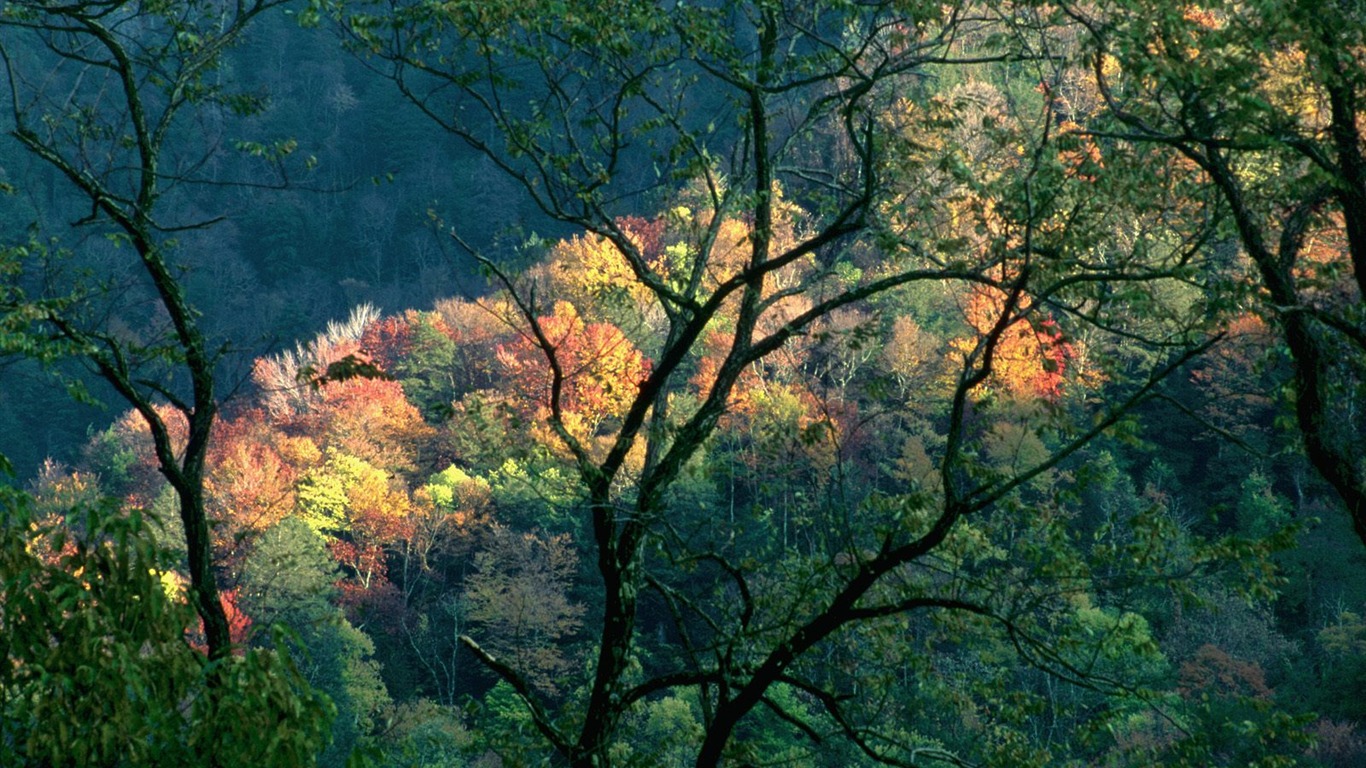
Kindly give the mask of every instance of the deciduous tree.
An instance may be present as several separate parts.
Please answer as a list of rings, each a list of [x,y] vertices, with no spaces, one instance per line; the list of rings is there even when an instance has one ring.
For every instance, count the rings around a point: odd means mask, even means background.
[[[74,506],[58,520],[36,520],[26,497],[0,485],[0,667],[0,761],[8,766],[115,765],[175,766],[192,764],[294,767],[310,763],[327,742],[328,702],[310,690],[292,662],[267,647],[209,660],[186,640],[187,627],[195,622],[195,612],[171,569],[171,553],[158,545],[147,517],[106,500]],[[57,553],[53,559],[39,557],[44,550]]]
[[[850,636],[923,614],[1008,636],[1023,658],[1063,676],[1088,673],[1045,639],[1078,624],[1066,590],[1042,587],[1008,564],[1017,556],[1062,578],[1077,571],[1056,505],[1025,505],[1018,493],[1103,433],[1202,347],[1194,317],[1164,303],[1151,284],[1180,277],[1193,257],[1186,243],[1151,236],[1156,225],[1118,241],[1113,234],[1132,219],[1101,172],[1124,158],[1095,159],[1074,132],[1057,130],[1049,95],[974,121],[954,115],[954,93],[934,93],[933,77],[1000,62],[1042,62],[1031,71],[1050,78],[1047,36],[971,4],[774,2],[675,5],[589,0],[546,8],[516,2],[408,2],[340,5],[339,22],[360,56],[389,76],[416,107],[517,182],[542,213],[577,230],[625,294],[664,320],[640,351],[652,362],[639,378],[613,389],[612,424],[579,428],[581,358],[570,353],[556,296],[506,262],[469,248],[504,289],[500,301],[526,341],[514,361],[534,386],[524,392],[576,477],[601,605],[594,615],[591,675],[563,714],[526,671],[470,639],[467,647],[521,697],[536,730],[570,766],[607,766],[628,713],[656,695],[690,689],[701,713],[696,765],[717,766],[748,730],[778,722],[817,742],[831,732],[852,751],[878,763],[912,764],[924,743],[895,740],[886,721],[856,719],[850,680],[811,659]],[[744,377],[780,367],[776,355],[837,313],[916,283],[989,289],[997,299],[978,318],[935,409],[934,493],[917,488],[849,508],[825,507],[832,538],[815,558],[788,551],[771,528],[747,522],[743,531],[674,513],[672,494],[736,402]],[[1147,367],[1049,431],[1039,456],[1000,470],[975,458],[982,432],[973,394],[996,374],[1011,332],[1032,338],[1047,392],[1049,354],[1060,354],[1062,324],[1081,322],[1149,351]],[[622,218],[648,194],[669,211],[664,261]],[[642,612],[649,605],[655,631],[672,633],[683,652],[654,667],[643,660]],[[1155,310],[1139,322],[1123,311],[1125,301],[1149,301]],[[987,150],[976,155],[965,148],[964,134]],[[969,574],[972,586],[934,574]],[[700,391],[687,390],[701,368]]]
[[[1212,2],[1146,4],[1125,2],[1064,6],[1068,15],[1087,29],[1092,76],[1109,120],[1088,127],[1088,132],[1107,141],[1139,143],[1162,149],[1156,155],[1191,176],[1190,198],[1172,201],[1216,211],[1229,223],[1215,235],[1237,244],[1248,265],[1231,276],[1233,300],[1255,297],[1264,314],[1274,321],[1293,361],[1296,418],[1309,459],[1343,500],[1359,538],[1366,544],[1366,452],[1357,425],[1366,366],[1363,302],[1366,292],[1366,125],[1361,106],[1366,94],[1366,19],[1360,4],[1325,1],[1259,4]]]
[[[256,0],[225,8],[198,2],[174,6],[89,2],[55,5],[43,2],[8,3],[0,20],[0,53],[7,78],[9,136],[30,154],[50,166],[88,202],[89,212],[77,222],[123,245],[138,264],[161,320],[147,334],[131,337],[104,323],[96,305],[80,303],[91,286],[57,285],[51,295],[28,296],[12,288],[0,294],[8,329],[20,333],[3,337],[7,351],[61,350],[84,358],[148,423],[158,468],[176,493],[183,525],[193,602],[205,625],[210,656],[222,659],[231,647],[229,624],[216,586],[203,484],[209,441],[218,407],[214,376],[219,353],[202,329],[180,281],[173,246],[174,232],[210,222],[167,219],[161,205],[171,183],[192,181],[195,165],[211,147],[185,140],[192,115],[248,113],[258,106],[253,96],[231,92],[215,75],[226,50],[237,42],[254,19],[281,4],[276,0]],[[42,270],[41,249],[23,247],[5,252],[6,270]],[[159,405],[167,402],[188,426],[183,447],[176,445],[173,427]],[[35,336],[48,342],[35,346],[24,341]]]
[[[483,550],[475,556],[475,570],[466,580],[464,595],[468,620],[478,625],[482,649],[542,692],[553,694],[560,690],[559,681],[568,670],[573,660],[566,657],[561,645],[579,629],[585,606],[571,601],[568,591],[578,560],[568,537],[517,533],[495,522],[486,532]]]

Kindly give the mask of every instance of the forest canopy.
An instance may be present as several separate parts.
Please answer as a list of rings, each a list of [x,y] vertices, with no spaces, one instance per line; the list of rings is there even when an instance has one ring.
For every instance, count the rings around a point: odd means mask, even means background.
[[[1352,3],[1065,3],[486,1],[195,2],[7,2],[0,14],[0,56],[7,74],[0,267],[0,419],[16,476],[0,500],[0,763],[19,765],[749,766],[1356,765],[1366,758],[1366,451],[1356,403],[1364,393],[1366,265],[1366,19]]]

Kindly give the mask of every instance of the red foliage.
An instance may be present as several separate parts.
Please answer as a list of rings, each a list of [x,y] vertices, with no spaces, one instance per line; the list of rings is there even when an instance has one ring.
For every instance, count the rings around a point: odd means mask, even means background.
[[[616,219],[616,223],[627,235],[639,249],[644,259],[655,268],[660,268],[663,255],[666,222],[662,217],[651,220],[636,216],[625,216]]]
[[[231,641],[236,655],[242,655],[245,651],[245,646],[249,638],[253,620],[238,605],[238,590],[233,589],[219,592],[228,621]],[[186,632],[186,639],[189,645],[204,656],[208,653],[203,627],[202,619],[199,619],[195,628]]]
[[[328,543],[328,548],[334,559],[351,573],[354,577],[341,582],[362,590],[367,590],[386,580],[386,559],[384,550],[378,541],[363,537],[359,541],[346,539],[334,539]]]
[[[360,346],[380,368],[387,370],[392,369],[396,363],[407,355],[411,348],[415,312],[410,311],[401,316],[386,316],[370,324],[366,329],[360,340]]]
[[[214,524],[212,531],[217,558],[220,564],[231,568],[245,556],[243,541],[273,525],[291,512],[294,504],[294,486],[298,478],[298,470],[281,456],[276,445],[279,435],[266,421],[263,411],[252,410],[232,420],[220,420],[216,423],[205,480],[205,498],[207,511]]]
[[[690,383],[697,391],[699,397],[703,399],[709,397],[722,365],[734,342],[734,333],[719,331],[710,331],[703,338],[700,345],[701,356],[697,364],[696,373],[690,378]],[[742,371],[728,398],[728,403],[732,409],[739,406],[744,399],[744,393],[762,384],[762,380],[756,370],[751,366]]]
[[[234,646],[241,646],[247,642],[253,621],[238,605],[239,596],[237,589],[221,592],[221,597],[228,620],[231,640]]]
[[[1242,314],[1229,321],[1225,327],[1226,337],[1202,357],[1190,376],[1191,381],[1206,397],[1200,413],[1211,422],[1233,432],[1246,439],[1258,431],[1270,429],[1275,413],[1275,402],[1269,393],[1275,391],[1264,375],[1266,354],[1276,343],[1273,333],[1263,320],[1251,314]]]
[[[445,313],[408,310],[398,316],[388,316],[370,324],[366,329],[359,342],[360,347],[381,369],[390,370],[412,353],[414,345],[414,329],[424,325],[459,344],[465,342],[469,336],[478,337],[483,335],[482,323],[468,329],[451,325]],[[442,303],[449,308],[451,301]]]
[[[391,635],[398,635],[402,630],[407,609],[402,591],[393,583],[380,575],[367,585],[348,579],[339,583],[339,602],[350,622],[357,627],[368,630],[377,629]]]

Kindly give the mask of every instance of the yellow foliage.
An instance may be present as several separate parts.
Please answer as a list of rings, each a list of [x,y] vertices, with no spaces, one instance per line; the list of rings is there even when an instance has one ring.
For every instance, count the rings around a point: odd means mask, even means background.
[[[554,294],[585,309],[623,298],[640,308],[653,301],[650,290],[639,280],[626,257],[614,243],[605,238],[590,234],[563,240],[556,244],[551,253],[549,274]]]
[[[1025,318],[1019,316],[1031,306],[1028,297],[1022,296],[1012,311],[1015,317],[1009,318],[993,350],[991,375],[983,387],[1023,400],[1038,398],[1053,399],[1060,395],[1065,381],[1064,374],[1074,355],[1074,344],[1063,337],[1055,323],[1045,316]],[[966,356],[977,352],[1006,312],[1007,295],[998,289],[977,287],[971,290],[964,308],[964,317],[975,334],[953,340],[951,346]]]
[[[291,436],[284,436],[278,441],[277,450],[283,459],[297,469],[305,469],[322,462],[322,452],[311,438],[304,436],[295,437]]]
[[[1269,55],[1263,55],[1261,61],[1264,75],[1259,82],[1259,89],[1268,102],[1280,113],[1289,117],[1306,132],[1316,132],[1326,128],[1330,119],[1326,97],[1316,79],[1309,70],[1306,53],[1301,48],[1277,49]]]

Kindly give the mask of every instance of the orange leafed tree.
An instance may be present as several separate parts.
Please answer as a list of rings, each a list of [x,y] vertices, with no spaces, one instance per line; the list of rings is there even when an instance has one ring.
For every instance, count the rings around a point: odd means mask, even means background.
[[[268,425],[259,411],[250,411],[232,420],[219,420],[214,433],[216,440],[210,453],[205,481],[206,507],[214,526],[212,530],[216,553],[222,563],[231,567],[239,563],[244,554],[241,545],[244,540],[269,528],[291,512],[294,505],[294,485],[298,478],[299,471],[276,447],[282,437]]]
[[[1029,295],[1062,313],[1094,294],[1095,321],[1109,320],[1108,282],[1131,277],[1122,253],[1107,253],[1107,268],[1095,270],[1071,257],[1091,254],[1091,233],[1047,225],[1068,215],[1058,185],[1108,211],[1104,180],[1117,158],[1100,165],[1076,136],[1059,143],[1054,116],[1003,112],[963,119],[952,104],[888,115],[923,86],[979,20],[959,6],[840,3],[743,3],[727,14],[680,4],[569,5],[580,25],[569,31],[530,4],[454,4],[431,16],[469,33],[443,38],[420,20],[413,28],[346,19],[426,112],[521,184],[540,211],[581,234],[551,255],[595,266],[581,273],[518,269],[523,259],[483,253],[451,233],[504,289],[490,304],[523,335],[496,348],[512,407],[571,462],[573,512],[586,536],[595,596],[588,679],[562,696],[544,692],[536,670],[509,650],[462,636],[462,645],[518,693],[535,728],[567,766],[611,766],[637,706],[684,689],[705,714],[695,763],[706,767],[748,758],[738,741],[765,706],[815,740],[835,722],[864,754],[878,760],[882,737],[842,718],[846,687],[801,677],[849,630],[927,609],[992,614],[993,606],[906,593],[899,578],[952,543],[951,537],[1119,421],[1186,358],[1180,355],[1108,402],[1084,402],[1090,424],[1014,474],[972,472],[979,436],[970,401],[984,385],[1035,399],[1060,397],[1073,346]],[[926,457],[941,480],[933,495],[905,500],[926,518],[907,526],[898,504],[857,510],[871,525],[848,525],[857,505],[790,499],[799,515],[819,513],[840,556],[812,562],[812,590],[768,589],[774,563],[754,554],[786,551],[790,537],[755,525],[747,542],[704,519],[705,536],[682,535],[677,525],[683,494],[725,492],[691,471],[726,437],[756,460],[843,471],[848,453],[814,449],[843,448],[860,416],[837,396],[804,391],[782,377],[871,365],[875,352],[851,349],[846,359],[819,348],[821,335],[846,334],[842,313],[899,309],[897,295],[949,284],[1010,285],[1009,294],[977,296],[963,335],[973,336],[940,396],[944,417]],[[611,313],[639,320],[626,296],[643,296],[660,317],[658,332],[631,345],[638,326],[601,322],[605,302],[583,300],[555,282],[576,279],[612,297]],[[677,664],[644,662],[657,596],[673,615],[680,640],[696,651]],[[637,238],[619,214],[663,201],[663,249]],[[1166,275],[1177,257],[1162,243],[1141,251],[1144,278]],[[698,115],[661,96],[693,81],[714,114]],[[779,685],[811,695],[812,715],[776,707]],[[693,578],[697,563],[715,564],[725,587]],[[1058,173],[1057,150],[1077,150],[1075,174]],[[905,355],[934,350],[905,325]],[[527,78],[484,77],[513,60]],[[532,116],[505,106],[543,96]],[[508,432],[499,416],[464,421]],[[960,128],[987,152],[956,142]],[[482,106],[490,123],[468,120]]]
[[[407,399],[400,384],[391,380],[357,378],[324,385],[320,391],[321,407],[315,415],[319,432],[327,444],[391,471],[407,472],[416,469],[417,457],[424,443],[435,433],[423,420],[421,414]]]
[[[610,303],[613,298],[624,298],[637,308],[644,308],[654,303],[649,290],[637,281],[627,258],[610,239],[589,234],[577,236],[558,242],[552,249],[548,266],[548,275],[555,295],[563,297],[585,311],[596,305]],[[667,265],[663,250],[664,222],[660,219],[651,221],[638,217],[623,217],[615,222],[626,236],[653,265],[667,273]]]
[[[1064,335],[1051,317],[1030,311],[1030,301],[1022,295],[1014,312],[1015,318],[1009,321],[994,350],[991,376],[985,385],[1017,399],[1039,398],[1052,401],[1061,396],[1066,380],[1067,367],[1075,352],[1073,345]],[[965,319],[976,335],[972,338],[956,340],[952,346],[965,353],[970,352],[977,339],[986,337],[1000,320],[1008,305],[1007,296],[1002,290],[975,285],[969,292],[963,310]]]
[[[650,374],[650,363],[615,325],[586,322],[571,303],[556,302],[554,314],[539,319],[541,340],[528,335],[511,344],[499,346],[497,353],[498,360],[526,412],[542,418],[556,408],[561,409],[566,427],[582,436],[593,436],[607,419],[622,416],[635,400],[640,383]],[[547,356],[554,358],[554,365],[547,365]]]

